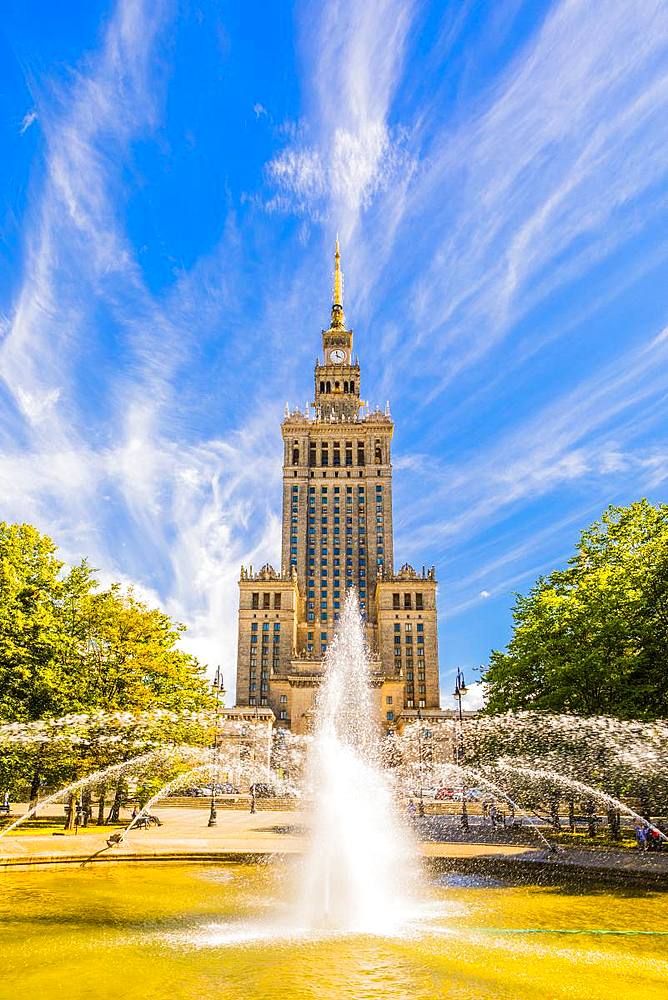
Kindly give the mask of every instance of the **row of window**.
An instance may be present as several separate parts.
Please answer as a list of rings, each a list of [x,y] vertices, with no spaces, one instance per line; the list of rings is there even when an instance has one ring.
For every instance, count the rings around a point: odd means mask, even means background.
[[[357,488],[357,494],[364,494],[366,490],[365,485],[359,485]],[[299,493],[299,485],[293,485],[292,488],[293,502],[294,500],[294,495]],[[313,495],[317,492],[315,486],[309,486],[308,489],[309,495]],[[330,487],[323,485],[320,489],[321,494],[327,494]],[[332,489],[334,494],[339,494],[341,491],[341,487],[335,485]],[[344,491],[348,494],[355,492],[352,486],[346,486]],[[383,493],[383,485],[377,484],[375,488],[377,493]]]
[[[413,595],[410,591],[403,594],[403,608],[406,610],[412,610],[413,606]],[[424,610],[423,603],[423,595],[420,591],[414,594],[415,600],[415,610]],[[401,610],[401,593],[393,593],[392,597],[393,603],[393,610]]]
[[[366,460],[365,445],[363,441],[358,441],[355,449],[353,441],[347,441],[343,444],[339,441],[324,441],[320,442],[310,441],[308,445],[308,467],[328,467],[330,463],[330,453],[332,466],[336,467],[353,465],[353,456],[356,451],[357,466],[365,466]],[[373,446],[373,456],[374,464],[379,465],[383,463],[383,451],[381,439],[376,439]],[[292,466],[300,465],[301,453],[299,442],[295,440],[292,444]],[[320,444],[319,454],[318,453],[318,444]]]
[[[271,605],[271,600],[272,594],[269,592],[253,592],[251,596],[251,605],[252,609],[270,609]],[[282,596],[281,592],[273,592],[273,606],[274,610],[281,610],[281,600]]]

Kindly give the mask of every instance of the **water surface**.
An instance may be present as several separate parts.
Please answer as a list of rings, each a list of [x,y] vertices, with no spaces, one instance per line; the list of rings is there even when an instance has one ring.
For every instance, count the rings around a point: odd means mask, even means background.
[[[2,873],[0,904],[0,998],[52,1000],[104,997],[162,1000],[259,1000],[283,995],[291,1000],[362,1000],[447,997],[456,1000],[526,1000],[668,998],[668,896],[659,893],[615,892],[600,888],[583,893],[559,887],[525,887],[464,875],[435,878],[401,933],[393,937],[340,934],[327,929],[302,933],[294,924],[292,900],[296,869],[253,866],[148,865],[143,863],[58,871],[42,870]]]

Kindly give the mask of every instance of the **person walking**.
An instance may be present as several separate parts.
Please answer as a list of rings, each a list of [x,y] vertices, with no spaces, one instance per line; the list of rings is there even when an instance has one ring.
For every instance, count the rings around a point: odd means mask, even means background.
[[[634,828],[638,849],[644,852],[647,848],[647,826],[639,821],[636,821]]]

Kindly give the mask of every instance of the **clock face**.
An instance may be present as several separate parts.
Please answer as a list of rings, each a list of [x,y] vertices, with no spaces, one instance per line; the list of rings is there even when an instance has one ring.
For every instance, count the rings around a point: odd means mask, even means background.
[[[331,350],[329,357],[330,361],[335,364],[339,364],[343,362],[345,358],[345,353],[342,349]]]

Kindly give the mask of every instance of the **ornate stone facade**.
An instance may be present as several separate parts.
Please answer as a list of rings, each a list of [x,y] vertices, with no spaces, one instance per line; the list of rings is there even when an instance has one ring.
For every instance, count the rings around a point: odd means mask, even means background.
[[[337,240],[331,325],[322,332],[323,357],[316,362],[314,402],[301,411],[287,409],[281,428],[284,445],[282,547],[281,573],[266,565],[258,572],[241,567],[236,705],[269,707],[279,724],[301,734],[309,728],[316,691],[322,677],[323,659],[349,588],[356,587],[365,619],[379,719],[388,730],[401,723],[402,715],[414,718],[419,711],[430,718],[439,713],[439,676],[435,569],[416,571],[407,564],[394,573],[391,444],[394,425],[388,409],[371,411],[360,397],[360,365],[353,353],[353,331],[345,326],[339,248]]]

